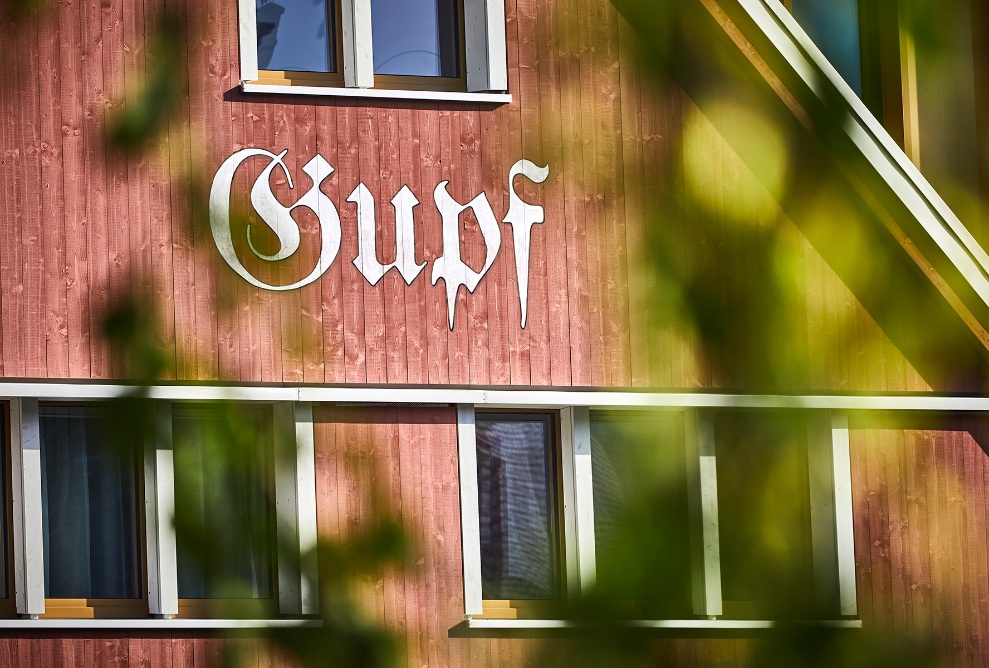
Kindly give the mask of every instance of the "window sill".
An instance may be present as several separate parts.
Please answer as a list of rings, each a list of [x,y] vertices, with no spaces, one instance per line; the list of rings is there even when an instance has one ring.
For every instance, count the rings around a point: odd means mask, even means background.
[[[770,620],[685,619],[681,620],[635,620],[617,621],[608,624],[609,627],[620,626],[632,629],[683,630],[710,631],[749,631],[773,629],[782,623]],[[469,618],[465,622],[467,628],[473,630],[509,631],[567,629],[587,629],[602,626],[592,621],[553,619],[479,619]],[[786,622],[787,625],[802,625],[841,629],[862,629],[862,621],[858,619],[835,619],[833,620],[813,620]]]
[[[591,620],[535,619],[473,619],[469,618],[449,629],[448,636],[454,638],[583,638],[599,634],[609,635],[620,629],[624,632],[664,638],[708,638],[741,639],[765,637],[778,631],[795,627],[822,628],[853,632],[864,627],[860,619],[840,619],[779,622],[771,620],[682,619],[646,620],[615,620],[609,621]]]
[[[513,97],[508,93],[476,93],[449,91],[408,90],[369,88],[351,88],[324,86],[313,86],[266,84],[254,82],[241,82],[241,90],[246,93],[305,95],[339,97],[393,99],[482,103],[499,105],[510,103]]]
[[[0,630],[17,630],[94,629],[170,630],[179,629],[245,629],[268,628],[322,628],[322,621],[318,619],[202,619],[183,618],[167,619],[152,618],[128,619],[0,619]]]

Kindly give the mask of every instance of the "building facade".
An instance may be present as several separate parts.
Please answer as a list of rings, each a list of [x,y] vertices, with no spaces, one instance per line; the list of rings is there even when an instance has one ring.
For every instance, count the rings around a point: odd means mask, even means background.
[[[436,2],[209,0],[202,2],[51,2],[6,19],[8,78],[0,90],[4,244],[0,247],[0,394],[6,403],[5,508],[0,665],[204,665],[218,659],[225,629],[256,663],[270,628],[319,631],[333,620],[334,544],[358,557],[361,533],[393,517],[411,546],[392,561],[352,574],[357,608],[400,638],[410,665],[516,665],[573,643],[572,630],[615,624],[648,637],[647,657],[691,666],[754,660],[757,639],[786,620],[866,638],[871,633],[925,639],[942,665],[982,665],[989,656],[986,419],[989,269],[981,224],[979,8],[959,3],[969,26],[942,61],[924,60],[905,19],[867,3],[700,0],[672,7],[622,1],[440,0]]]

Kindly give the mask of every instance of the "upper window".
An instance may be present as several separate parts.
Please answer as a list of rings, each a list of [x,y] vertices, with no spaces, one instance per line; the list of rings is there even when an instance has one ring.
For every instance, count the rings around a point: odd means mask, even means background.
[[[240,0],[241,25],[241,69],[245,87],[271,85],[363,89],[396,89],[434,91],[503,91],[507,88],[504,7],[495,0]]]
[[[891,11],[878,0],[785,0],[785,4],[794,17],[849,86],[886,128],[893,139],[903,147],[905,140],[904,116],[906,112],[901,79],[903,67],[900,41],[901,31],[896,11]]]

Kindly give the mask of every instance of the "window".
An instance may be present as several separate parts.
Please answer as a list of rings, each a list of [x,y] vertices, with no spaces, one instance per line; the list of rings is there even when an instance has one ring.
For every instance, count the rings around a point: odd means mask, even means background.
[[[901,60],[901,34],[896,8],[876,0],[785,0],[786,7],[849,86],[886,128],[892,137],[902,148],[905,144],[905,106]]]
[[[107,434],[105,417],[100,404],[92,405],[41,405],[40,411],[41,479],[46,615],[56,617],[128,617],[148,614],[144,595],[141,541],[140,496],[137,450],[132,444],[115,443]]]
[[[594,532],[596,571],[595,586],[600,594],[614,601],[626,603],[628,614],[639,618],[678,618],[690,616],[690,562],[683,413],[679,411],[664,411],[649,413],[628,412],[620,413],[594,411],[590,416]]]
[[[607,606],[607,615],[632,620],[728,619],[759,624],[775,619],[839,618],[855,615],[854,568],[846,418],[823,411],[662,409],[649,411],[566,408],[558,413],[475,413],[472,405],[458,407],[466,613],[481,624],[556,618],[565,603],[592,596],[596,607]]]
[[[317,571],[312,554],[316,540],[315,462],[311,404],[294,402],[195,405],[130,398],[121,405],[82,400],[69,404],[41,403],[32,397],[9,400],[10,468],[10,493],[0,528],[13,527],[5,547],[13,552],[10,568],[6,552],[0,555],[0,567],[5,575],[0,592],[0,615],[4,610],[4,597],[18,615],[29,617],[249,617],[266,619],[280,614],[303,615],[318,613]],[[275,534],[282,540],[276,551]]]
[[[217,615],[222,616],[260,616],[264,609],[249,605],[250,601],[271,601],[274,597],[274,557],[271,472],[272,434],[270,409],[229,406],[177,406],[173,411],[173,444],[175,467],[175,511],[179,616]]]
[[[804,413],[725,411],[712,415],[716,450],[722,592],[725,613],[735,618],[770,617],[798,614],[815,615],[814,597],[806,594],[814,591],[811,519],[808,436],[814,425]]]
[[[241,74],[245,91],[378,95],[390,90],[458,93],[471,92],[501,92],[507,90],[507,57],[505,49],[504,5],[498,0],[310,0],[302,3],[291,0],[239,0],[240,16]]]
[[[477,417],[477,474],[480,506],[482,510],[480,525],[482,589],[487,612],[509,616],[528,614],[542,602],[558,600],[561,595],[561,578],[557,454],[555,421],[551,415],[534,413],[479,413]]]

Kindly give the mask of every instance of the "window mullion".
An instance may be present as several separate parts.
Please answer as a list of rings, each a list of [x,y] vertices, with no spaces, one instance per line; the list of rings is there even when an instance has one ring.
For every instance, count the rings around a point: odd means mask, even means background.
[[[722,615],[722,603],[716,457],[713,425],[708,414],[698,410],[688,410],[685,414],[685,434],[690,542],[692,597],[694,613],[701,616],[713,617]]]
[[[462,536],[465,612],[467,616],[483,614],[479,501],[475,413],[473,404],[457,404],[458,450]]]
[[[278,555],[278,587],[279,609],[282,614],[317,614],[319,610],[317,571],[315,552],[317,530],[315,476],[315,456],[312,407],[309,403],[285,402],[275,405],[273,410],[275,445],[275,491],[279,544],[289,550]]]
[[[176,538],[173,524],[174,506],[174,466],[172,440],[172,417],[171,402],[159,401],[154,404],[154,427],[152,435],[145,444],[144,461],[145,528],[146,532],[148,595],[149,614],[169,618],[178,615]]]
[[[238,23],[240,51],[240,81],[256,81],[259,77],[259,70],[257,48],[257,24],[255,0],[238,0]]]
[[[504,91],[508,88],[505,11],[504,0],[464,0],[466,68],[467,90],[472,92],[487,91]]]
[[[580,586],[576,516],[576,505],[574,467],[574,408],[563,408],[561,412],[561,462],[563,521],[562,531],[567,595],[572,601],[580,595]]]
[[[353,88],[370,88],[374,86],[374,75],[371,16],[371,0],[341,0],[343,68],[345,86]]]
[[[843,616],[857,616],[857,601],[855,567],[853,509],[852,501],[849,432],[847,415],[843,413],[831,413],[831,441],[834,503],[835,543],[837,558],[837,574],[839,614]]]
[[[564,438],[563,448],[564,472],[564,498],[573,508],[573,532],[566,539],[568,584],[570,590],[577,588],[585,593],[592,588],[596,580],[596,553],[593,496],[593,487],[589,411],[588,407],[574,407],[563,410]],[[568,473],[566,463],[570,463],[572,479],[572,496],[568,498],[567,491]]]
[[[14,583],[16,610],[19,615],[36,618],[45,612],[44,550],[44,538],[42,520],[42,465],[40,443],[39,407],[37,398],[23,398],[10,400],[14,559]]]

